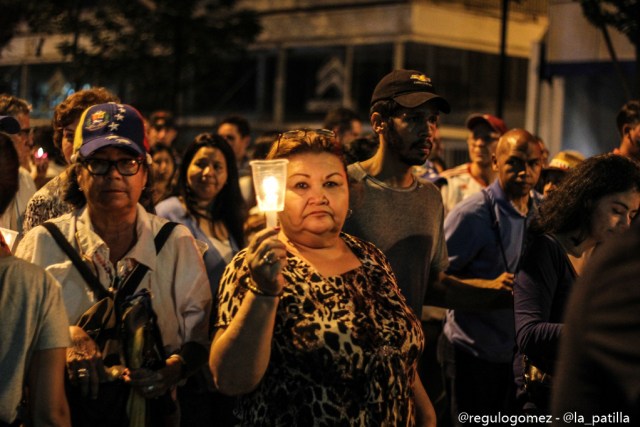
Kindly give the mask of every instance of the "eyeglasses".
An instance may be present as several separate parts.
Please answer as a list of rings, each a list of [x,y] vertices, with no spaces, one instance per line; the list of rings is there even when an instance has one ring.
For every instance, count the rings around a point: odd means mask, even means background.
[[[132,176],[138,173],[140,166],[142,163],[142,159],[134,158],[128,158],[116,160],[111,160],[92,158],[81,161],[81,163],[92,175],[103,176],[108,174],[112,167],[115,167],[119,174],[123,176]]]

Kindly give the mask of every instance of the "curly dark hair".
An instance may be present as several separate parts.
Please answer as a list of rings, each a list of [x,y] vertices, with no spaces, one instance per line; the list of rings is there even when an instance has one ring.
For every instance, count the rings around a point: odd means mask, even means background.
[[[204,147],[211,147],[221,151],[227,164],[227,182],[207,209],[209,218],[222,221],[230,234],[241,248],[245,246],[245,239],[243,229],[244,222],[247,216],[246,206],[240,190],[238,170],[234,153],[232,148],[223,137],[210,133],[201,133],[195,137],[194,141],[186,148],[179,169],[177,183],[175,191],[185,202],[188,212],[192,215],[199,218],[204,217],[195,209],[196,201],[188,185],[187,173],[192,160],[200,149]]]
[[[586,159],[574,168],[568,171],[567,175],[558,188],[549,194],[542,203],[535,219],[532,230],[543,233],[565,233],[578,230],[576,245],[580,243],[588,237],[596,205],[599,199],[608,195],[634,190],[640,191],[640,164],[636,161],[627,157],[614,154],[605,154]]]
[[[54,131],[53,140],[55,146],[60,150],[64,128],[80,118],[84,110],[94,105],[110,102],[120,102],[118,96],[114,94],[107,89],[102,87],[97,87],[78,91],[69,96],[55,107],[52,125]]]
[[[343,147],[337,141],[333,132],[326,129],[320,129],[316,130],[308,129],[298,129],[282,133],[273,144],[266,158],[271,159],[288,158],[296,154],[311,153],[329,153],[337,156],[346,168],[346,160],[344,154]]]
[[[77,181],[79,168],[83,167],[81,164],[77,163],[68,168],[68,178],[64,184],[65,186],[63,194],[64,201],[70,204],[76,209],[84,207],[87,202],[85,195],[79,187]],[[153,177],[150,170],[150,165],[144,160],[141,164],[147,174],[147,181],[142,191],[140,198],[138,202],[144,207],[147,212],[156,214],[152,199],[153,191]]]

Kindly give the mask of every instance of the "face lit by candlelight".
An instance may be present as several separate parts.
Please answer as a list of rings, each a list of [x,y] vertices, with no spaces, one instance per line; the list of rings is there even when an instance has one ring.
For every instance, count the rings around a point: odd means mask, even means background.
[[[344,166],[340,158],[330,153],[306,153],[294,155],[289,158],[287,182],[284,211],[279,215],[281,225],[284,233],[291,241],[302,241],[320,236],[333,236],[338,234],[341,230],[345,220],[348,208],[348,180]]]

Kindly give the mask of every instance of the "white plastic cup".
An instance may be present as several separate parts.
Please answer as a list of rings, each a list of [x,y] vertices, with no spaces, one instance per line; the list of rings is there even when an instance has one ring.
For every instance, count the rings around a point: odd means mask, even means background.
[[[266,213],[267,219],[267,227],[273,227],[276,225],[275,216],[275,212],[283,211],[286,186],[288,159],[276,159],[274,160],[255,160],[250,162],[251,166],[256,197],[259,210]]]

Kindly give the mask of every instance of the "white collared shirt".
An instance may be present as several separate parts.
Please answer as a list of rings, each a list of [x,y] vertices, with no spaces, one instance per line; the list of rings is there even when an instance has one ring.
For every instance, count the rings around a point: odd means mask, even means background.
[[[138,262],[150,268],[137,289],[145,288],[151,291],[153,308],[157,315],[166,351],[175,351],[185,343],[192,341],[208,346],[208,331],[212,298],[201,253],[188,229],[179,225],[173,231],[160,253],[156,255],[154,238],[166,220],[146,212],[142,206],[137,205],[137,242],[115,266],[109,261],[109,248],[94,230],[86,207],[52,220],[90,268],[97,275],[105,289],[116,284],[116,278],[123,278]],[[45,268],[62,284],[64,301],[71,324],[76,324],[81,315],[96,302],[95,296],[72,263],[44,227],[38,226],[27,233],[17,248],[16,255]]]

